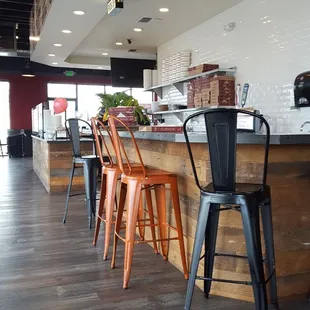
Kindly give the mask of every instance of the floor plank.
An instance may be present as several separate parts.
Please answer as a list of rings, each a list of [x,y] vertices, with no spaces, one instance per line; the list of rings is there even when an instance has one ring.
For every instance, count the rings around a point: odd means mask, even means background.
[[[120,244],[117,257],[117,269],[110,270],[110,261],[102,261],[103,246],[102,231],[96,249],[91,244],[93,232],[87,229],[87,215],[82,197],[72,199],[67,224],[63,225],[61,221],[64,207],[64,195],[48,195],[32,169],[32,159],[16,159],[0,158],[0,265],[3,269],[0,273],[0,309],[10,310],[31,309],[53,309],[62,310],[69,309],[82,310],[171,309],[183,309],[186,283],[179,271],[159,256],[154,255],[151,248],[146,245],[138,245],[135,249],[131,282],[128,290],[122,290],[122,264],[124,247]],[[198,289],[194,297],[192,309],[214,309],[249,310],[254,309],[254,304],[213,296],[207,301]],[[281,310],[309,309],[309,304],[305,301],[292,301],[281,304]]]

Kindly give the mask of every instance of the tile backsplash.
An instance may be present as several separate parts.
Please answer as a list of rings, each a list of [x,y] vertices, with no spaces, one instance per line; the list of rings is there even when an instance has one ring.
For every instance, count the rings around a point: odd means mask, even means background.
[[[310,0],[244,0],[243,2],[166,43],[158,47],[159,80],[161,76],[161,64],[163,59],[181,51],[192,51],[192,65],[197,65],[203,63],[218,63],[222,68],[237,67],[236,82],[242,84],[249,82],[250,86],[247,104],[259,110],[265,115],[271,126],[272,132],[285,133],[299,132],[300,125],[305,121],[310,120],[310,107],[299,110],[290,110],[294,104],[293,85],[295,78],[299,73],[310,70],[310,21],[309,16]],[[168,101],[173,104],[186,104],[186,96],[182,96],[179,91],[172,87],[164,90],[164,102]],[[227,31],[225,25],[235,22],[237,27],[232,31]]]

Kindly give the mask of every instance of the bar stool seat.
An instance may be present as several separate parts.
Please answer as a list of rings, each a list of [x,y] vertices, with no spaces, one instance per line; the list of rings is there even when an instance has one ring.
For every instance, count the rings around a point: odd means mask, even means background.
[[[232,199],[236,199],[238,195],[242,196],[243,195],[262,195],[264,196],[269,194],[270,190],[269,186],[265,185],[264,187],[262,184],[241,183],[240,183],[236,183],[235,186],[235,190],[232,192],[228,192],[232,195]],[[215,194],[214,198],[218,197],[222,195],[226,197],[227,193],[221,191],[217,191],[214,189],[214,185],[213,183],[209,183],[206,187],[203,187],[203,192],[206,192],[210,195]]]

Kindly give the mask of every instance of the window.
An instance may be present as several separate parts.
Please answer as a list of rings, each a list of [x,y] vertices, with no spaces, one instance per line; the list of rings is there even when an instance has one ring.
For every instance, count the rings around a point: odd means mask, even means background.
[[[151,104],[153,100],[152,101],[153,95],[153,93],[151,92],[144,91],[144,89],[142,88],[133,88],[132,91],[132,96],[136,99],[137,99],[140,105],[142,105]]]
[[[100,99],[97,95],[97,94],[106,92],[105,91],[105,86],[85,85],[78,85],[78,111],[77,116],[82,119],[87,120],[88,120],[97,115],[99,107],[100,107]]]
[[[0,116],[0,139],[2,143],[6,143],[7,131],[10,127],[10,121],[9,100],[9,96],[10,86],[9,82],[1,81],[0,82],[0,95],[1,93],[0,100],[1,111]]]
[[[64,84],[48,83],[47,87],[48,91],[48,97],[51,98],[55,98],[60,97],[68,99],[75,99],[77,98],[76,89],[76,85],[74,84]]]

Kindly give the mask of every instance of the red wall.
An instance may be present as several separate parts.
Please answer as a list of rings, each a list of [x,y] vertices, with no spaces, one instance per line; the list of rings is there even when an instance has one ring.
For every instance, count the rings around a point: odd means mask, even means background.
[[[23,129],[30,130],[32,126],[31,117],[31,109],[36,105],[47,100],[47,83],[53,82],[62,83],[70,83],[94,85],[110,85],[111,83],[110,79],[105,77],[101,78],[82,77],[42,76],[37,76],[34,78],[26,78],[19,75],[4,75],[0,74],[0,80],[10,82],[10,113],[11,129]]]

